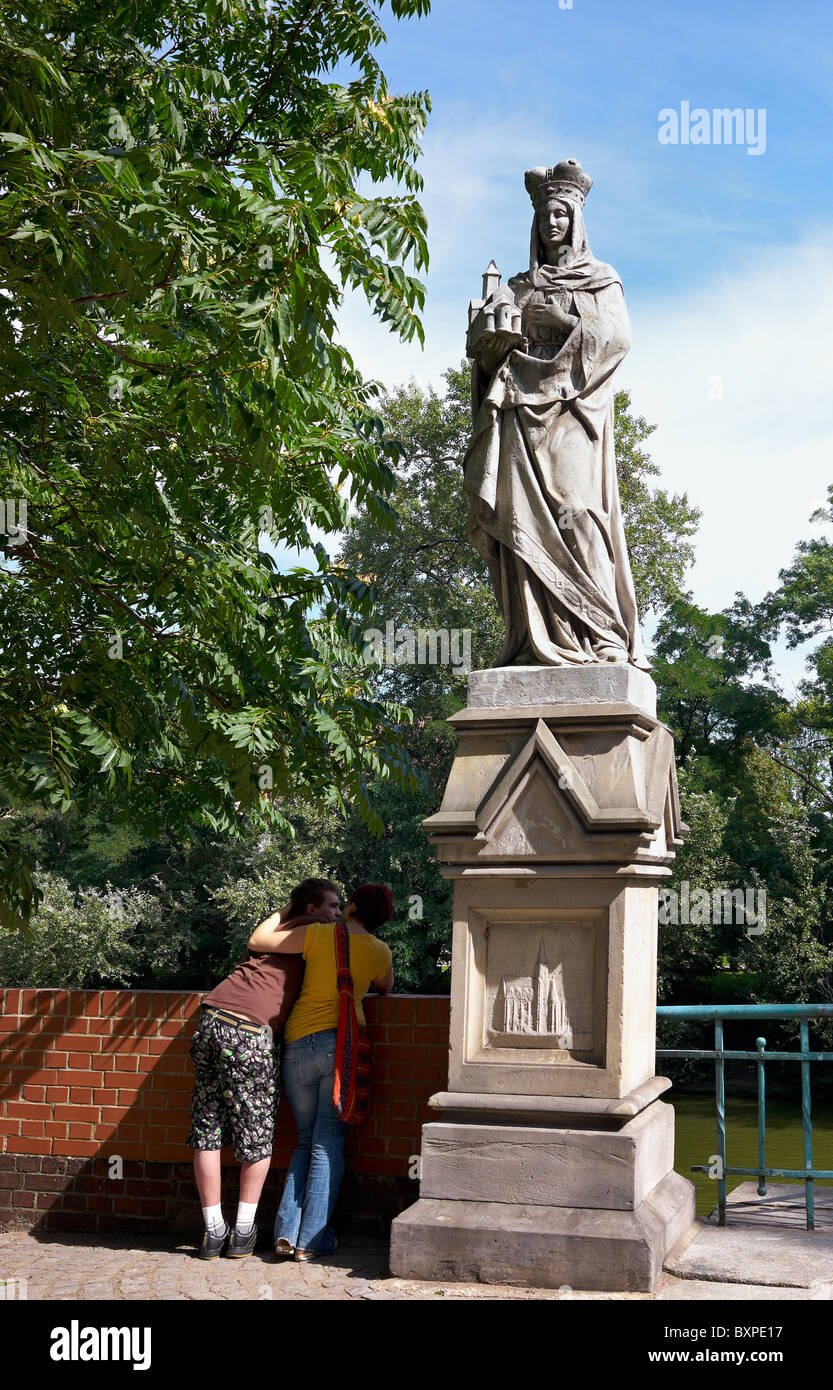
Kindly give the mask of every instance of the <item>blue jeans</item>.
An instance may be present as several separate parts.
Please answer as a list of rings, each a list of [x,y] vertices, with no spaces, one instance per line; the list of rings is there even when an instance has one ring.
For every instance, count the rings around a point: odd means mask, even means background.
[[[274,1238],[287,1240],[292,1246],[322,1254],[332,1253],[335,1238],[328,1223],[335,1204],[344,1170],[343,1149],[348,1126],[339,1119],[332,1102],[332,1097],[337,1031],[333,1029],[311,1034],[283,1046],[282,1085],[292,1107],[298,1130],[298,1141],[287,1175],[274,1229]]]

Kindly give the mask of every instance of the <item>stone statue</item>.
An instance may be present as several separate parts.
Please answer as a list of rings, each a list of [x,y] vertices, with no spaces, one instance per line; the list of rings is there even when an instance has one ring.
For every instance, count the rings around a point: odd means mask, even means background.
[[[647,670],[618,494],[614,441],[614,383],[618,367],[629,347],[630,334],[622,284],[615,270],[591,256],[581,210],[592,182],[574,158],[552,167],[531,169],[524,178],[534,206],[529,269],[502,286],[493,262],[484,276],[483,300],[471,303],[467,351],[473,359],[473,436],[465,461],[465,487],[469,510],[469,539],[487,563],[506,627],[506,643],[498,665],[563,665],[622,662]]]

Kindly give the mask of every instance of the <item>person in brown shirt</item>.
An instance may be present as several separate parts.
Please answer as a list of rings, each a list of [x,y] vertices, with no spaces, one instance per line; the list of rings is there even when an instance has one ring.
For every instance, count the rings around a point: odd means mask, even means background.
[[[194,1149],[194,1170],[206,1228],[199,1256],[205,1259],[217,1258],[224,1251],[232,1259],[252,1254],[257,1238],[255,1213],[271,1160],[280,1090],[281,1032],[301,988],[305,962],[296,954],[250,951],[234,970],[202,1000],[200,1019],[189,1050],[196,1074],[191,1103],[191,1126],[186,1143]],[[340,913],[339,889],[330,880],[313,878],[302,881],[291,893],[288,907],[266,919],[287,929],[315,922],[334,922]],[[236,1160],[241,1164],[240,1199],[233,1231],[223,1219],[221,1204],[221,1148],[232,1142]]]

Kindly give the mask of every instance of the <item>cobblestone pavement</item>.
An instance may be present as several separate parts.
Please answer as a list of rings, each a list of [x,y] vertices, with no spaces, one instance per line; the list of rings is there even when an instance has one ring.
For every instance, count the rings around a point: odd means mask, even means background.
[[[145,1239],[139,1244],[117,1236],[61,1235],[34,1236],[22,1231],[0,1235],[0,1281],[26,1280],[6,1294],[36,1300],[321,1300],[556,1299],[571,1297],[570,1291],[524,1289],[501,1286],[426,1283],[392,1278],[387,1274],[387,1242],[365,1239],[344,1244],[328,1259],[301,1265],[275,1257],[269,1250],[242,1260],[202,1261],[196,1258],[192,1241]],[[574,1294],[579,1298],[634,1299],[644,1295]]]
[[[566,1286],[561,1290],[470,1284],[448,1284],[395,1279],[387,1273],[387,1242],[367,1239],[350,1241],[325,1260],[300,1265],[276,1258],[270,1250],[243,1260],[200,1261],[195,1255],[195,1245],[190,1239],[145,1239],[140,1243],[120,1237],[60,1234],[35,1236],[23,1231],[0,1234],[0,1297],[36,1300],[330,1300],[583,1300],[623,1301],[711,1299],[830,1298],[830,1291],[764,1288],[663,1275],[655,1295],[575,1292]]]

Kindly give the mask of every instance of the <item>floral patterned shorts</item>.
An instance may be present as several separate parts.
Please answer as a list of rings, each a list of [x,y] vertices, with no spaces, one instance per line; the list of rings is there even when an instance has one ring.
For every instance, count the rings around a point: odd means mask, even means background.
[[[216,1150],[232,1143],[237,1162],[253,1162],[271,1156],[280,1090],[281,1044],[273,1041],[270,1029],[255,1033],[235,1025],[204,1009],[189,1049],[195,1071],[195,1084],[191,1102],[191,1126],[186,1144],[195,1149]]]

